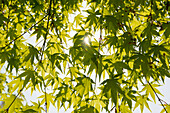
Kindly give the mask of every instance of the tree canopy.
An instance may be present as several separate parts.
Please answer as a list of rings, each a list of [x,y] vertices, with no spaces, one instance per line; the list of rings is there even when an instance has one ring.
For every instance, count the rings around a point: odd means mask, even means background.
[[[98,113],[104,110],[109,113],[115,111],[115,113],[130,113],[139,106],[143,113],[144,106],[151,111],[148,102],[153,100],[155,103],[157,99],[162,107],[162,112],[170,112],[170,105],[160,98],[161,92],[156,88],[160,86],[160,82],[164,82],[167,77],[170,77],[170,35],[170,0],[83,0],[0,0],[0,88],[0,95],[1,107],[0,112],[5,113],[13,113],[48,112],[50,105],[54,105],[57,111],[63,107],[67,109],[71,107],[74,109],[71,113]],[[42,94],[37,100],[40,101],[29,104],[24,97],[23,92],[31,88],[31,93],[36,91]],[[138,88],[142,85],[142,89]],[[49,93],[47,88],[51,90]]]

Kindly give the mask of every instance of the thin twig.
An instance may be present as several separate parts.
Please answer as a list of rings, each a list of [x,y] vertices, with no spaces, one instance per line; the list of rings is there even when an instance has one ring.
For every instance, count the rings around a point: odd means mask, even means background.
[[[7,32],[8,34],[8,29],[9,25],[8,25],[10,21],[9,22],[10,18],[10,10],[11,12],[10,7],[9,10],[8,18],[6,19],[8,19],[7,26]],[[12,4],[12,0],[11,1],[11,6]],[[9,7],[9,3],[8,6]]]
[[[160,98],[152,86],[149,82],[149,81],[146,80],[149,85],[153,91],[159,101],[163,108],[166,112],[167,113],[168,113],[168,112],[162,102],[162,98],[161,100]]]
[[[13,101],[11,103],[6,110],[7,113],[8,113],[9,110],[12,105],[20,94],[24,88],[24,86],[18,93],[15,97]]]
[[[6,110],[7,113],[8,113],[9,109],[18,97],[23,90],[25,88],[23,87],[18,93],[16,97],[14,99]],[[37,66],[35,69],[36,72],[37,68]]]
[[[100,31],[99,44],[98,50],[97,63],[96,73],[95,80],[94,90],[93,93],[95,95],[96,99],[97,97],[95,93],[95,88],[97,88],[97,76],[99,64],[100,51],[102,38],[102,26],[103,14],[103,10],[104,6],[103,5],[103,0],[101,4],[102,4],[102,9],[101,18],[100,27]],[[99,79],[100,81],[100,78]]]
[[[3,47],[1,48],[2,50],[9,46],[10,45],[14,42],[25,34],[34,27],[38,24],[45,18],[46,18],[48,14],[46,14],[43,18],[33,25],[27,30],[19,36],[18,37],[14,39]]]
[[[161,99],[161,101],[165,103],[167,105],[169,104],[165,101]]]
[[[113,106],[110,111],[110,112],[114,110],[113,109],[117,106]]]
[[[7,113],[8,113],[8,112],[10,108],[18,97],[23,90],[25,88],[23,87],[18,93],[14,99],[11,103],[6,110]],[[5,46],[1,48],[4,49],[11,44],[13,44],[11,43],[15,41],[24,35],[24,34],[28,32],[26,30],[25,32],[13,40],[8,44]],[[41,20],[36,23],[27,30],[29,30],[36,26],[38,24],[45,18],[48,16],[46,14]],[[35,70],[36,70],[36,69],[35,68]]]
[[[99,64],[100,51],[101,47],[102,37],[102,26],[103,22],[102,24],[103,16],[103,10],[104,6],[103,5],[103,0],[102,2],[102,10],[101,17],[100,28],[100,32],[99,43],[98,52],[97,65],[96,74],[95,83],[95,87],[96,89],[97,80],[97,76]]]
[[[51,14],[51,6],[52,0],[50,0],[50,3],[48,12],[47,16],[48,14],[47,28],[46,35],[45,33],[44,41],[42,46],[42,50],[40,62],[38,63],[42,63],[44,51],[45,51],[45,46],[47,38],[47,36],[49,32],[49,22]],[[45,109],[46,113],[47,113],[47,99],[46,86],[45,81],[44,84],[44,89],[45,93],[44,91],[45,95]]]
[[[45,97],[45,109],[46,113],[47,113],[47,96],[46,89],[46,85],[44,81],[44,85]]]

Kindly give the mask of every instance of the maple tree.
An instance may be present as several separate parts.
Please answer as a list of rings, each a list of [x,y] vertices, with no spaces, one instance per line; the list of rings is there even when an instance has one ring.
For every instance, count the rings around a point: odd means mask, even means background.
[[[85,1],[81,0],[0,0],[0,67],[1,71],[0,76],[0,95],[1,107],[0,112],[4,113],[23,112],[48,112],[50,104],[56,106],[56,111],[63,107],[66,109],[73,107],[73,113],[93,113],[97,113],[103,110],[107,112],[113,112],[130,113],[139,106],[142,113],[145,106],[150,110],[148,103],[151,99],[155,102],[157,98],[162,108],[162,112],[170,112],[170,106],[160,98],[161,92],[155,87],[159,87],[160,83],[165,81],[166,77],[170,77],[170,28],[169,10],[170,0],[89,0]],[[31,104],[26,103],[23,92],[31,88],[31,93],[37,91],[42,94],[39,98],[39,103],[33,102]],[[28,34],[35,39],[32,44],[27,41],[28,37],[24,34]],[[143,84],[143,89],[139,90],[139,84]],[[48,93],[47,88],[50,88],[52,92]],[[86,7],[84,10],[82,3],[85,3]],[[70,17],[74,18],[72,22]],[[70,36],[75,32],[74,36]]]

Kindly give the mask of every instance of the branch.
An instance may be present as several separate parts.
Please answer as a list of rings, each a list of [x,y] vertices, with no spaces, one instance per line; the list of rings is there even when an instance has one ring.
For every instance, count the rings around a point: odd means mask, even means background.
[[[16,97],[14,99],[6,110],[7,113],[8,113],[9,109],[18,97],[23,90],[25,88],[23,87],[18,93]],[[36,72],[37,68],[37,66],[35,70]]]
[[[9,109],[18,97],[24,88],[24,86],[18,93],[15,97],[13,101],[11,103],[6,110],[7,113],[8,113]]]
[[[167,113],[168,113],[168,112],[162,102],[162,98],[161,100],[160,98],[152,86],[149,82],[149,81],[146,80],[149,85],[153,91],[159,101],[163,108],[166,112]]]
[[[50,1],[50,8],[48,13],[49,14],[45,15],[42,19],[29,28],[28,30],[30,30],[38,24],[45,18],[47,17],[47,15],[49,15],[50,17],[51,5],[51,0]],[[12,105],[18,97],[24,88],[24,86],[19,92],[15,98],[14,99],[6,110],[7,113],[8,113],[9,110]],[[28,32],[26,30],[25,32],[16,38],[6,45],[7,46],[2,47],[2,49],[4,49],[11,44],[13,44],[11,43],[15,41],[24,35],[24,34]],[[49,20],[49,16],[48,18],[47,28],[48,30]],[[46,86],[45,88],[45,99],[46,97]],[[47,31],[46,35],[45,40],[46,38],[48,33]],[[41,60],[39,61],[42,61],[42,57],[41,55]],[[42,45],[45,46],[45,44]],[[36,67],[35,71],[37,69]],[[47,100],[47,99],[46,98],[46,100]],[[47,104],[46,105],[47,107]],[[46,111],[46,113],[47,113],[47,112]]]
[[[161,101],[165,103],[167,106],[168,104],[168,103],[161,99]]]
[[[102,27],[103,21],[102,22],[103,18],[103,7],[104,9],[103,0],[102,3],[101,2],[102,6],[101,10],[102,10],[101,16],[100,29],[100,34],[99,41],[98,54],[97,63],[96,74],[95,83],[95,87],[96,89],[97,80],[97,76],[99,64],[99,59],[101,46],[102,38],[102,31],[103,25]],[[100,79],[99,78],[99,80],[100,80]]]
[[[44,85],[45,97],[45,109],[46,113],[47,113],[47,96],[46,89],[46,85],[44,81]]]
[[[114,110],[113,109],[117,106],[113,106],[110,111],[110,112]]]
[[[34,27],[38,24],[45,18],[46,18],[48,14],[46,14],[43,18],[29,28],[28,31],[26,31],[16,38],[14,39],[3,47],[1,48],[2,50],[9,46],[10,45],[14,42],[25,34]]]
[[[51,8],[52,0],[50,0],[50,3],[48,12],[47,16],[48,14],[47,26],[47,30],[45,35],[44,40],[42,47],[42,49],[41,58],[39,63],[42,63],[44,51],[45,51],[45,46],[47,38],[47,36],[49,32],[49,22],[51,14]],[[44,80],[44,84],[45,98],[45,109],[46,113],[47,113],[47,99],[46,86],[45,82]]]
[[[44,51],[47,38],[47,36],[49,32],[49,27],[48,29],[49,25],[49,22],[51,14],[50,11],[51,13],[51,1],[53,0],[50,0],[50,6],[49,11],[47,15],[48,15],[47,27],[47,31],[44,38],[44,42],[42,48],[42,52],[41,61],[42,59],[43,53]]]

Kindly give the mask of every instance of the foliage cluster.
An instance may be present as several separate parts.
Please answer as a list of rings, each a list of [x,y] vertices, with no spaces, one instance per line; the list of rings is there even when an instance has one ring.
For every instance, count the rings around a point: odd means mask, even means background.
[[[150,110],[148,102],[152,100],[156,103],[156,98],[158,99],[163,108],[162,112],[170,112],[170,106],[158,97],[162,94],[155,88],[160,86],[160,82],[164,82],[165,78],[170,76],[170,34],[170,21],[169,16],[170,4],[170,0],[89,0],[85,1],[81,0],[0,0],[0,87],[0,94],[1,108],[0,112],[19,113],[40,112],[48,112],[50,104],[56,106],[58,110],[62,107],[66,109],[73,107],[73,113],[98,113],[104,110],[109,113],[112,111],[124,113],[131,113],[135,108],[140,107],[142,113],[145,106]],[[32,105],[26,103],[23,93],[26,89],[31,89],[31,92],[37,91],[42,93],[38,102],[32,102]],[[26,33],[28,33],[35,38],[35,45],[27,42]],[[86,4],[86,9],[82,11],[82,3]],[[89,44],[85,43],[85,38],[89,38]],[[139,90],[139,84],[143,84],[143,89]],[[73,22],[69,17],[75,15]],[[50,88],[52,92],[48,93],[47,88]],[[74,30],[75,36],[71,36]],[[94,37],[97,32],[99,35]]]

